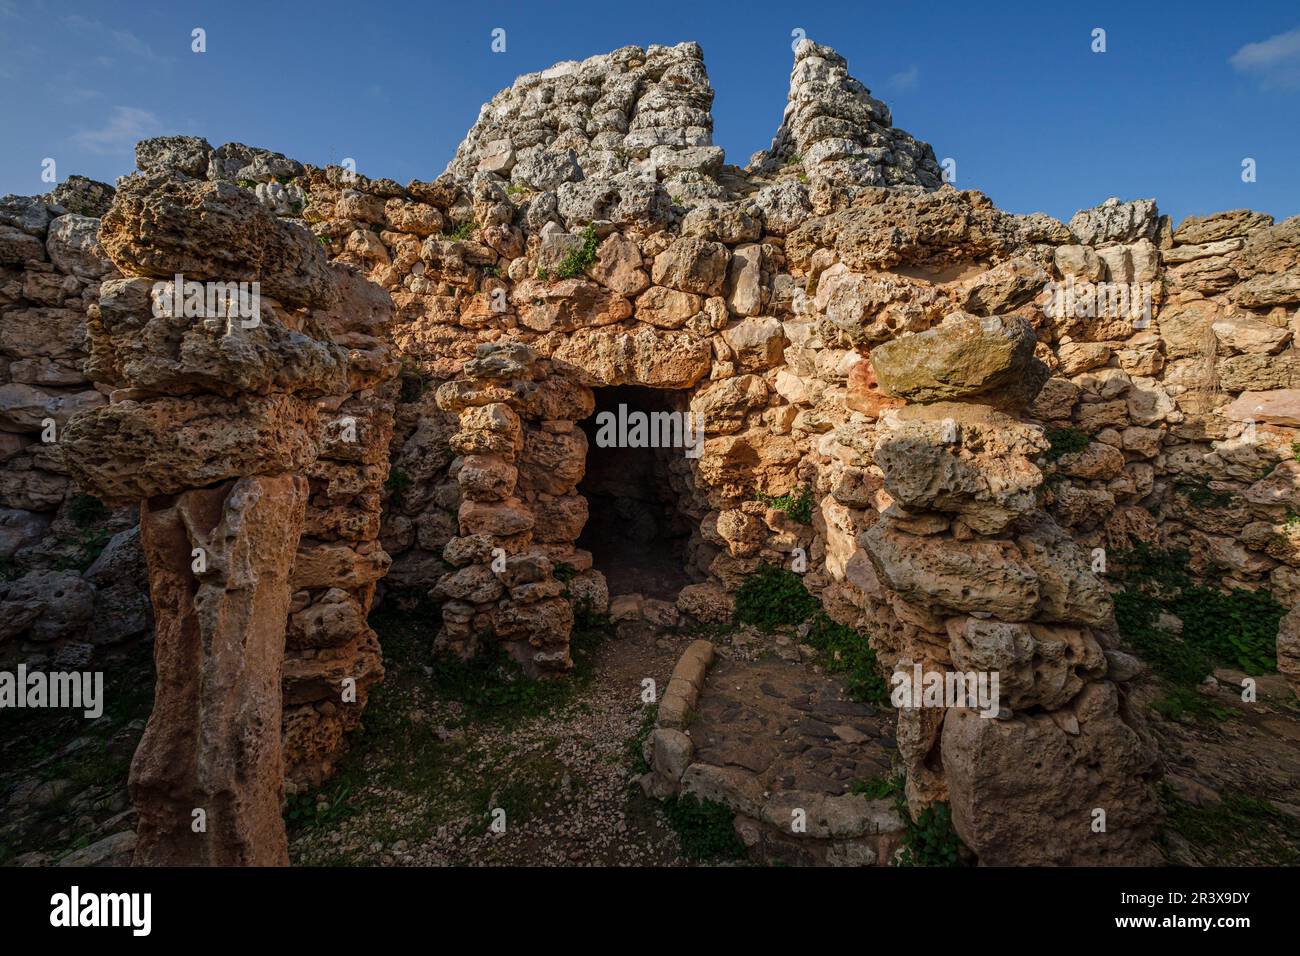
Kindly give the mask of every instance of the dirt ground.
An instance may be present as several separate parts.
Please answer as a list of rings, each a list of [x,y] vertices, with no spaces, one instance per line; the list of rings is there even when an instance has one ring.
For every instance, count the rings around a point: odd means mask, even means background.
[[[596,628],[582,631],[575,643],[575,680],[542,687],[493,668],[452,666],[431,654],[436,615],[418,611],[376,615],[389,677],[373,694],[362,726],[333,778],[320,791],[291,797],[286,808],[292,859],[298,865],[570,865],[669,866],[690,864],[661,804],[645,797],[633,782],[644,769],[639,746],[653,723],[654,708],[641,702],[643,679],[652,678],[661,692],[690,635],[670,633],[622,639]],[[1145,712],[1167,769],[1160,797],[1166,817],[1160,845],[1174,865],[1300,864],[1300,705],[1276,676],[1259,680],[1257,701],[1242,701],[1239,674],[1218,670],[1218,681],[1197,691],[1208,707],[1172,716],[1160,704],[1166,689],[1151,678],[1137,684],[1134,703]],[[105,714],[93,721],[52,710],[0,714],[0,865],[47,865],[70,858],[90,865],[123,863],[122,843],[134,826],[125,784],[129,763],[151,705],[149,645],[141,645],[110,672]]]

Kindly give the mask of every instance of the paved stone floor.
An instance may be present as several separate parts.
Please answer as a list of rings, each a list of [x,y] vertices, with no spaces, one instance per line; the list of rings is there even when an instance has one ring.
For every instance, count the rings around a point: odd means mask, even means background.
[[[711,670],[690,729],[696,748],[695,761],[746,770],[756,777],[766,792],[796,790],[841,795],[855,782],[888,775],[895,748],[892,716],[869,705],[844,699],[841,685],[832,678],[816,674],[806,664],[774,658],[751,661],[735,660],[720,656]]]

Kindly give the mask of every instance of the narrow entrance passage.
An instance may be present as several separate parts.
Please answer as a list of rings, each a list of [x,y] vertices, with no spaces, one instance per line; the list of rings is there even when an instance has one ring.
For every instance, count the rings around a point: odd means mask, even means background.
[[[580,423],[589,441],[586,475],[577,490],[588,499],[589,517],[577,545],[592,552],[594,566],[605,574],[611,595],[634,593],[670,601],[693,578],[687,573],[685,550],[692,527],[690,518],[680,511],[670,476],[670,462],[684,458],[683,447],[630,447],[628,442],[607,443],[598,426],[605,411],[635,422],[636,416],[685,410],[685,394],[636,386],[614,386],[595,389],[595,413]]]

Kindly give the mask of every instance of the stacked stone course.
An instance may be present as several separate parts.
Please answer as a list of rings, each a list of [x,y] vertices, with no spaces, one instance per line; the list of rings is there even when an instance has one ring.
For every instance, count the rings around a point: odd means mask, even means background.
[[[1171,224],[1150,200],[1108,202],[1063,222],[1002,212],[980,193],[942,185],[932,149],[901,131],[834,52],[806,41],[797,50],[788,106],[772,147],[740,172],[711,143],[711,93],[698,46],[629,48],[522,78],[487,105],[443,177],[406,184],[306,166],[267,151],[176,136],[140,144],[137,175],[122,182],[99,232],[103,271],[90,276],[43,264],[61,245],[33,205],[4,201],[4,329],[16,304],[89,311],[87,348],[68,330],[60,354],[10,354],[13,382],[38,365],[66,377],[84,352],[94,393],[74,378],[47,386],[87,396],[62,445],[77,479],[110,502],[140,502],[159,626],[160,706],[177,728],[165,742],[156,720],[138,761],[142,785],[167,745],[192,753],[193,700],[247,699],[267,727],[281,714],[285,752],[208,755],[260,796],[256,824],[212,844],[210,860],[246,861],[275,800],[276,758],[294,787],[323,779],[383,668],[366,617],[378,588],[425,588],[442,602],[442,647],[467,656],[496,641],[532,674],[566,671],[575,598],[608,598],[590,555],[574,546],[588,514],[580,493],[594,388],[627,384],[666,390],[705,421],[703,456],[672,464],[672,485],[693,525],[681,614],[712,619],[755,568],[808,556],[805,583],[835,620],[865,628],[886,667],[1000,671],[1005,712],[989,719],[962,708],[901,709],[898,736],[912,810],[947,799],[958,833],[985,863],[1149,862],[1155,759],[1124,687],[1142,668],[1119,648],[1109,595],[1091,556],[1141,543],[1189,549],[1197,570],[1225,569],[1227,585],[1269,589],[1286,607],[1300,606],[1300,565],[1290,514],[1300,511],[1294,334],[1300,291],[1300,224],[1240,210]],[[268,313],[261,329],[225,331],[149,311],[148,288],[180,271],[188,278],[260,279]],[[180,635],[197,632],[243,643],[264,665],[259,682],[234,686],[218,652],[198,684],[181,674]],[[1086,314],[1052,309],[1056,287],[1100,282],[1140,287],[1151,308]],[[1300,613],[1291,612],[1278,639],[1279,668],[1300,681]],[[1077,429],[1087,444],[1049,464],[1044,427]],[[764,502],[807,488],[815,501],[811,526]],[[47,462],[26,448],[7,461],[0,487],[30,487],[15,477]],[[177,844],[166,820],[141,812],[157,846]],[[188,572],[184,544],[209,550],[210,571]],[[356,702],[340,702],[338,684],[356,679]],[[1094,809],[1108,814],[1103,838],[1090,829]]]
[[[4,565],[0,590],[0,662],[75,669],[147,633],[151,625],[134,509],[128,508],[101,515],[79,508],[78,489],[70,478],[61,440],[71,417],[107,401],[83,370],[86,310],[97,299],[101,283],[118,275],[98,241],[99,221],[112,197],[113,188],[74,175],[43,197],[4,197],[0,203],[0,561]]]

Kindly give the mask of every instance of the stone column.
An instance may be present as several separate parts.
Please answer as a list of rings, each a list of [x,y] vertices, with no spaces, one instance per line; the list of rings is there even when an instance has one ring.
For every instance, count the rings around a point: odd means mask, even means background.
[[[81,485],[109,503],[138,501],[156,623],[156,705],[132,767],[130,786],[139,816],[138,864],[281,865],[289,863],[283,822],[282,677],[292,577],[304,574],[299,548],[306,513],[309,473],[325,440],[318,401],[350,391],[349,352],[335,342],[313,311],[338,303],[337,278],[309,232],[274,217],[249,191],[228,183],[158,173],[126,179],[103,220],[100,242],[126,279],[105,281],[88,320],[88,375],[112,389],[110,403],[75,418],[65,430],[64,445],[70,469]],[[247,315],[224,302],[213,314],[214,286],[258,282],[258,308]],[[317,575],[342,573],[327,560],[316,562]]]
[[[1033,356],[1034,336],[1027,322],[1012,316],[979,319],[956,312],[935,329],[891,341],[872,352],[871,360],[884,392],[912,403],[883,415],[873,457],[892,501],[860,540],[877,578],[869,590],[879,626],[874,632],[886,662],[904,675],[961,673],[999,679],[998,698],[984,711],[946,699],[917,701],[899,710],[899,749],[907,771],[908,796],[914,810],[939,799],[950,802],[955,830],[985,864],[1118,864],[1154,862],[1153,750],[1130,718],[1116,684],[1106,678],[1116,629],[1110,597],[1087,556],[1037,504],[1042,474],[1032,461],[1049,447],[1039,428],[1015,419],[1041,386],[1047,371]]]
[[[136,865],[286,865],[289,859],[281,812],[284,788],[280,733],[284,625],[289,607],[288,581],[303,524],[307,487],[305,477],[243,477],[217,486],[154,499],[141,505],[141,533],[156,616],[156,690],[154,707],[131,767],[130,790],[139,814]]]
[[[465,365],[462,377],[442,386],[437,396],[441,409],[460,414],[460,429],[450,441],[460,456],[450,467],[461,487],[460,534],[449,542],[443,556],[459,569],[442,576],[435,591],[444,602],[440,644],[465,657],[476,652],[481,636],[498,640],[527,673],[538,676],[564,672],[573,666],[568,647],[574,618],[564,584],[555,578],[556,564],[564,562],[580,573],[590,568],[590,555],[572,548],[587,518],[585,500],[575,492],[585,466],[586,440],[572,422],[591,413],[593,402],[590,390],[549,372],[549,363],[538,360],[529,347],[516,342],[480,346],[477,357]]]

